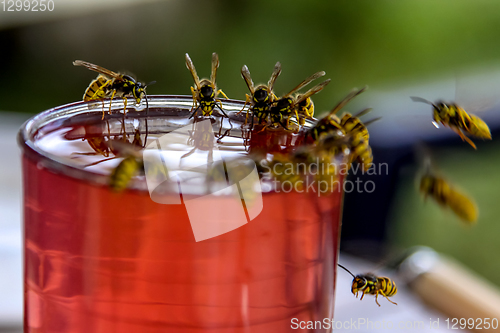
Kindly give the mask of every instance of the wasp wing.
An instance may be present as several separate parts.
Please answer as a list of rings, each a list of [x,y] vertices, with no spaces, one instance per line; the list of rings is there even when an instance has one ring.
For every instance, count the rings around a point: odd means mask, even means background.
[[[305,94],[299,95],[297,99],[294,103],[295,105],[299,104],[311,96],[321,91],[325,86],[331,82],[331,79],[328,79],[323,82],[308,90]]]
[[[349,102],[355,97],[363,92],[367,89],[367,86],[366,86],[359,90],[355,89],[354,89],[340,102],[330,111],[329,115],[335,114],[345,106]]]
[[[434,106],[434,103],[431,102],[423,98],[414,96],[410,96],[411,100],[414,102],[418,102],[428,104]]]
[[[200,90],[200,81],[198,76],[194,65],[191,59],[188,54],[187,52],[185,55],[185,57],[186,65],[192,76],[194,80],[197,90]]]
[[[269,95],[272,91],[276,80],[279,75],[280,75],[281,71],[281,64],[279,61],[276,63],[270,78],[268,82],[268,93]]]
[[[122,80],[122,75],[97,65],[87,62],[80,60],[75,60],[72,65],[78,66],[82,66],[93,71],[100,73],[108,77],[113,78],[118,80]]]
[[[314,80],[326,74],[323,70],[312,75],[304,80],[298,85],[288,93],[284,96],[283,95],[284,98],[288,97],[302,88],[307,85]]]
[[[247,66],[245,65],[244,65],[241,70],[242,77],[243,77],[253,97],[255,90],[254,84],[251,78],[250,73]]]
[[[217,70],[219,66],[219,59],[218,54],[214,52],[212,55],[211,70],[211,72],[210,81],[215,85]]]

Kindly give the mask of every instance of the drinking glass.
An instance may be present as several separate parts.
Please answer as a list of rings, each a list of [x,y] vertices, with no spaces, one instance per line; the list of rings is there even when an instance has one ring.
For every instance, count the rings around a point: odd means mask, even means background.
[[[194,126],[191,116],[192,98],[183,96],[148,96],[149,108],[129,106],[125,115],[121,100],[94,105],[78,102],[54,108],[37,115],[23,125],[18,136],[22,151],[24,198],[24,329],[26,333],[128,332],[153,333],[166,332],[183,333],[290,332],[293,322],[314,321],[333,318],[335,279],[338,254],[342,198],[342,188],[327,195],[320,195],[315,191],[292,191],[262,186],[261,212],[251,217],[246,206],[246,222],[230,231],[201,240],[196,238],[196,231],[190,221],[194,200],[173,204],[162,204],[152,200],[146,178],[138,172],[125,191],[117,192],[110,189],[109,174],[120,163],[109,143],[121,140],[130,144],[135,133],[140,133],[142,144],[184,126]],[[214,117],[214,125],[231,132],[216,143],[224,156],[246,156],[251,132],[244,130],[245,113],[238,114],[244,102],[228,100],[221,105],[230,118]],[[231,208],[228,197],[223,194],[204,200],[211,206]],[[195,192],[183,193],[183,198],[202,196]],[[269,147],[271,141],[279,144],[279,136],[261,145]],[[208,222],[215,213],[211,211],[204,215]],[[313,332],[330,332],[326,328]]]

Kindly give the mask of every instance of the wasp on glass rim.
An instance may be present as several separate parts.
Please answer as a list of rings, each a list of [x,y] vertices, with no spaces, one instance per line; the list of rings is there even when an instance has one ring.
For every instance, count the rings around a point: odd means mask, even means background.
[[[124,104],[124,113],[126,112],[127,104],[127,97],[131,97],[135,99],[136,103],[139,105],[143,98],[146,100],[146,111],[148,108],[148,102],[146,92],[146,87],[156,82],[155,81],[145,84],[136,80],[132,76],[118,73],[94,64],[80,60],[75,60],[72,65],[86,67],[86,68],[99,73],[98,77],[92,81],[86,90],[83,97],[83,101],[91,101],[102,100],[109,97],[111,101],[116,97],[122,97]],[[111,102],[109,108],[109,113],[111,113]],[[103,120],[104,118],[104,110],[103,112]]]

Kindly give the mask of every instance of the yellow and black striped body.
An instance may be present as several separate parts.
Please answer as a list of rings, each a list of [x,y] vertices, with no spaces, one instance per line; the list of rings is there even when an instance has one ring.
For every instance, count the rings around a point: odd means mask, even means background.
[[[356,132],[361,133],[366,142],[370,141],[369,140],[369,135],[368,131],[366,127],[361,121],[358,117],[354,117],[349,113],[344,113],[344,114],[340,120],[340,124],[344,129],[346,133],[351,133]]]
[[[200,83],[201,86],[199,91],[193,93],[198,95],[195,98],[199,104],[199,108],[201,109],[203,116],[211,116],[215,107],[216,107],[215,92],[214,85],[208,80],[202,80]]]
[[[429,174],[425,174],[420,181],[420,190],[426,199],[427,196],[432,197],[440,206],[450,208],[460,219],[470,224],[477,222],[478,214],[478,210],[474,200],[458,190],[442,178]]]
[[[362,294],[360,299],[362,300],[365,294],[370,294],[376,296],[375,300],[378,306],[381,306],[378,302],[378,296],[379,294],[387,298],[391,303],[396,304],[389,299],[390,296],[394,296],[397,292],[397,287],[394,281],[386,277],[378,277],[372,274],[368,273],[364,274],[356,275],[353,280],[351,290],[354,295],[358,298],[358,293]]]
[[[352,132],[351,135],[352,135],[350,147],[351,153],[350,163],[356,161],[361,167],[363,172],[366,172],[372,165],[373,161],[373,157],[371,148],[369,144],[364,135],[360,132]]]
[[[314,142],[317,142],[327,135],[331,135],[332,133],[337,132],[341,135],[345,135],[345,131],[343,127],[342,127],[340,123],[340,119],[336,115],[332,114],[320,119],[315,125],[308,130],[307,135],[311,137]]]
[[[342,150],[349,148],[351,153],[349,161],[349,165],[355,161],[360,164],[363,172],[367,171],[371,166],[373,162],[373,157],[371,148],[368,141],[369,135],[367,129],[358,118],[347,113],[339,120],[336,115],[329,115],[319,120],[308,132],[308,134],[318,146],[325,138],[340,138],[344,137],[349,139],[339,148]]]
[[[190,137],[188,140],[188,144],[193,145],[197,149],[201,150],[206,151],[213,149],[214,145],[214,136],[212,130],[212,126],[210,121],[201,121],[195,120],[194,125],[194,130],[190,133]]]
[[[256,87],[254,94],[251,98],[252,102],[251,111],[252,115],[258,119],[258,124],[266,123],[270,113],[271,103],[275,102],[276,96],[272,92],[268,94],[268,87],[263,85]]]
[[[463,132],[482,139],[491,139],[491,133],[487,124],[480,118],[474,115],[467,113],[464,109],[453,103],[449,104],[442,102],[433,103],[433,117],[435,124],[440,123],[445,126],[447,126],[459,134],[463,141],[468,142],[472,147],[476,148],[475,144],[463,134]]]
[[[312,118],[314,114],[314,104],[311,98],[309,97],[298,104],[297,105],[297,109],[299,120],[298,118],[299,125],[303,126],[304,124],[305,126],[305,120],[308,119]],[[297,98],[299,97],[298,95]]]
[[[129,156],[124,158],[112,172],[110,178],[110,186],[113,190],[118,192],[122,191],[126,188],[130,181],[139,170],[143,167],[142,164],[143,162],[134,156]]]
[[[287,129],[288,129],[289,121],[290,116],[294,113],[296,113],[296,110],[294,110],[294,99],[291,97],[284,97],[286,98],[281,98],[274,102],[275,106],[271,106],[270,113],[270,117],[271,125],[276,127],[280,125]]]
[[[118,78],[107,79],[104,75],[99,74],[97,78],[92,81],[86,90],[83,97],[83,101],[93,101],[102,100],[105,98],[109,98],[113,99],[116,97],[121,97],[124,101],[124,114],[126,113],[127,103],[127,96],[130,96],[134,98],[137,104],[139,104],[145,95],[145,87],[141,82],[137,82],[131,77],[127,75],[122,75]],[[89,104],[89,108],[96,106]],[[111,104],[108,112],[111,113]],[[103,120],[104,118],[104,109],[103,111]]]
[[[108,79],[102,75],[98,75],[98,77],[92,81],[86,90],[83,97],[83,101],[89,101],[101,99],[106,98],[108,95],[109,86],[110,86],[113,80]]]
[[[350,149],[352,153],[350,163],[357,161],[361,166],[364,172],[368,170],[371,166],[373,161],[373,157],[371,148],[369,145],[369,134],[367,129],[365,125],[361,122],[359,118],[353,116],[349,113],[345,113],[340,120],[340,124],[343,128],[347,136],[352,136],[351,145]]]

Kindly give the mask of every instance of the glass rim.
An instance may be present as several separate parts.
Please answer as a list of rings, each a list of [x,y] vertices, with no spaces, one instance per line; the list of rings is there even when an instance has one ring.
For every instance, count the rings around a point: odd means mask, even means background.
[[[35,135],[47,125],[53,125],[48,129],[55,129],[63,125],[64,121],[78,115],[85,115],[90,113],[92,117],[106,111],[110,106],[114,114],[109,115],[109,119],[123,117],[124,104],[121,98],[111,99],[107,98],[102,101],[104,107],[92,109],[91,104],[97,101],[83,101],[73,102],[48,109],[32,117],[23,123],[18,133],[17,140],[22,151],[23,157],[35,162],[40,169],[46,169],[51,172],[96,185],[109,187],[109,175],[100,174],[67,164],[62,158],[43,150],[35,144]],[[187,118],[192,113],[193,97],[189,95],[148,95],[147,100],[150,109],[161,108],[182,112],[178,116]],[[231,120],[242,121],[246,118],[245,113],[236,118],[236,114],[249,103],[241,100],[229,99],[220,99],[223,107]],[[142,100],[140,104],[131,103],[126,107],[129,115],[131,109],[135,111],[132,118],[137,119],[147,119],[146,104]],[[129,183],[128,190],[147,191],[147,187],[142,180],[134,179]],[[316,119],[307,119],[304,126],[310,128],[315,124]]]
[[[77,115],[91,113],[102,113],[103,108],[93,110],[89,108],[89,105],[94,102],[78,101],[54,107],[41,112],[35,115],[24,122],[19,130],[17,137],[17,142],[24,156],[36,162],[38,167],[47,169],[53,172],[88,182],[99,185],[109,186],[109,175],[95,173],[63,163],[60,158],[41,149],[35,144],[34,137],[38,130],[46,126],[55,122],[61,123],[61,121]],[[188,116],[193,103],[193,97],[189,95],[149,95],[146,97],[149,104],[149,108],[159,107],[164,108],[176,106],[178,110],[185,111]],[[108,98],[103,100],[104,111],[108,109],[111,102],[111,110],[115,112],[119,112],[123,110],[123,102],[121,98],[116,98],[112,100]],[[138,105],[131,103],[127,106],[127,110],[135,109],[134,118],[146,118],[146,113],[140,115],[146,108],[146,103],[142,102]],[[245,105],[245,101],[230,99],[221,99],[222,106],[240,109]],[[138,187],[132,185],[129,189],[138,189]]]

